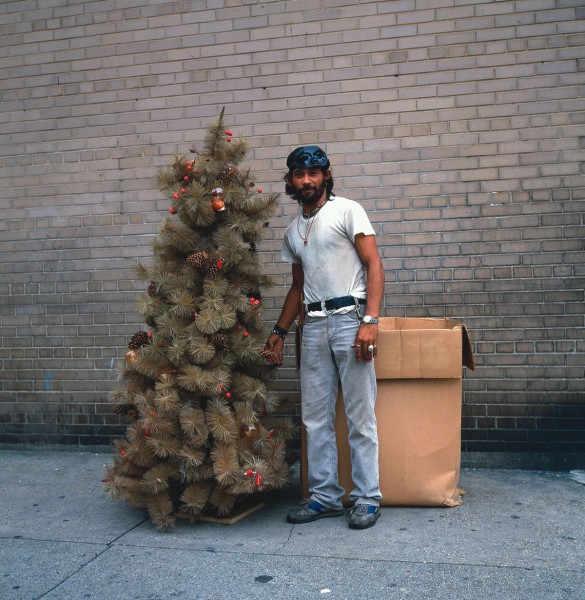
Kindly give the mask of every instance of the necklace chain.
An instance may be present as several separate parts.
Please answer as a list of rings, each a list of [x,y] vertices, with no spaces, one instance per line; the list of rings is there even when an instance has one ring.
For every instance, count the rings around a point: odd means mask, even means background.
[[[300,225],[299,223],[300,219],[297,219],[297,229],[299,236],[303,241],[305,246],[307,246],[310,233],[311,229],[316,218],[320,210],[324,205],[326,201],[324,201],[314,208],[308,215],[301,211],[302,216],[310,220],[305,229],[305,237],[301,234]]]
[[[322,207],[324,205],[325,201],[322,202],[322,203],[318,205],[309,213],[308,214],[303,211],[302,210],[303,217],[308,218],[310,218],[316,215]]]

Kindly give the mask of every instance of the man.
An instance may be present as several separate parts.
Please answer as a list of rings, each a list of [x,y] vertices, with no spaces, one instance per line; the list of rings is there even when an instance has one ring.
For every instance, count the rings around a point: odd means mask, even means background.
[[[379,503],[381,496],[379,488],[377,428],[374,410],[376,383],[373,360],[377,352],[378,319],[384,284],[384,271],[375,240],[375,233],[363,208],[358,203],[332,194],[333,180],[327,155],[317,145],[296,148],[287,158],[286,190],[301,206],[301,213],[286,229],[281,255],[283,260],[292,264],[292,283],[277,322],[265,346],[273,364],[281,364],[284,339],[299,312],[300,301],[304,293],[305,313],[301,358],[301,399],[302,417],[307,434],[308,478],[310,497],[287,515],[290,523],[306,523],[322,518],[344,515],[342,500],[345,490],[339,485],[337,471],[337,449],[334,422],[339,382],[342,389],[348,426],[354,488],[349,495],[354,504],[350,511],[349,526],[355,529],[372,527],[380,516]]]

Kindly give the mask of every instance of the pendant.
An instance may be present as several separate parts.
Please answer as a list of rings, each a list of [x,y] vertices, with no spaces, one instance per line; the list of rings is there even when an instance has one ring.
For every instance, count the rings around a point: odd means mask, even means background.
[[[307,246],[308,240],[304,240],[304,246]]]

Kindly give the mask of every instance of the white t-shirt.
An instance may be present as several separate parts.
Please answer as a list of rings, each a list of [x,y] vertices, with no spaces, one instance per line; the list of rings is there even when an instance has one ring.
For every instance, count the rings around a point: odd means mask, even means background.
[[[282,260],[295,264],[302,264],[304,275],[304,294],[306,303],[319,302],[325,299],[349,295],[359,298],[366,298],[366,272],[354,245],[355,236],[360,233],[375,236],[375,232],[362,206],[356,202],[339,196],[333,196],[323,206],[315,216],[307,219],[300,214],[286,229],[281,253]],[[334,311],[338,313],[349,312],[353,307],[347,307]],[[322,311],[309,312],[309,316],[324,316]]]

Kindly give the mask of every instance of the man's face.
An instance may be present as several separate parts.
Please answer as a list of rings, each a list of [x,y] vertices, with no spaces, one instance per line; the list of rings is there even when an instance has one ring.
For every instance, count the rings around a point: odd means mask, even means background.
[[[294,169],[290,177],[290,184],[294,190],[295,198],[304,205],[311,205],[316,203],[324,197],[326,189],[326,182],[329,177],[329,170],[326,175],[319,167],[311,167],[310,168]]]

